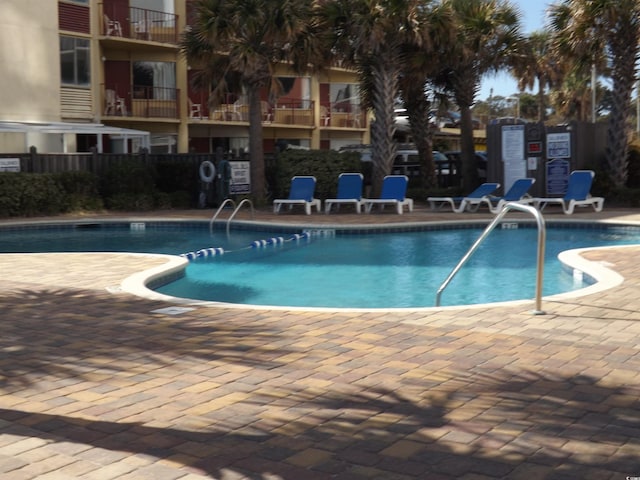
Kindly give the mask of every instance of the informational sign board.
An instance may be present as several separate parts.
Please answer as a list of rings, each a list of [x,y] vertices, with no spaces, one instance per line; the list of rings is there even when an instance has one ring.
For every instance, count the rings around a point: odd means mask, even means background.
[[[504,167],[504,178],[502,184],[505,193],[517,179],[527,177],[526,172],[527,162],[525,156],[525,125],[504,125],[502,128],[502,159]]]
[[[0,158],[0,172],[21,172],[20,158]]]
[[[546,163],[546,189],[547,195],[551,196],[555,195],[560,196],[564,195],[567,191],[570,172],[570,163],[568,160],[560,159],[554,159]]]
[[[524,125],[504,125],[502,128],[502,160],[505,162],[513,160],[523,160],[525,157],[525,153],[524,149],[525,141],[524,131],[525,131]]]
[[[250,167],[250,162],[244,161],[230,161],[231,169],[231,176],[229,188],[229,194],[251,194]]]
[[[551,133],[547,134],[547,153],[546,157],[549,159],[566,158],[571,158],[571,132],[564,132],[562,133]]]

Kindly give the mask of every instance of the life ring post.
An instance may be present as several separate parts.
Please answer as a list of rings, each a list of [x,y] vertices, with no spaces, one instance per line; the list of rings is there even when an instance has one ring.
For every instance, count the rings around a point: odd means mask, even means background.
[[[216,169],[214,165],[211,161],[206,160],[201,163],[199,170],[200,180],[205,183],[209,184],[213,182],[216,173]]]

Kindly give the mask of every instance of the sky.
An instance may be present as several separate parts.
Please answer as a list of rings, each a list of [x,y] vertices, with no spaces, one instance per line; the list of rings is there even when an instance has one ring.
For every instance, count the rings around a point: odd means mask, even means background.
[[[554,2],[546,0],[510,0],[510,3],[516,7],[521,13],[521,23],[523,33],[527,34],[533,31],[543,29],[545,22],[545,13],[549,5]],[[492,75],[485,77],[481,83],[481,87],[476,100],[485,100],[489,98],[491,93],[489,89],[493,88],[493,96],[497,95],[505,97],[518,93],[517,82],[508,73],[501,73],[497,75]]]

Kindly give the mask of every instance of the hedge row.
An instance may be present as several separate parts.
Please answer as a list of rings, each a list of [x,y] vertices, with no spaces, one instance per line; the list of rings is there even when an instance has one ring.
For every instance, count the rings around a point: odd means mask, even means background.
[[[150,166],[137,162],[123,162],[114,165],[101,176],[88,172],[73,171],[47,174],[4,172],[0,173],[0,217],[53,215],[70,212],[87,211],[99,211],[103,209],[139,211],[170,208],[190,208],[194,206],[198,185],[197,171],[192,167],[171,163]]]
[[[51,215],[77,210],[94,210],[102,208],[97,189],[97,178],[92,174],[80,172],[71,172],[52,174],[35,174],[4,172],[0,174],[0,217]]]

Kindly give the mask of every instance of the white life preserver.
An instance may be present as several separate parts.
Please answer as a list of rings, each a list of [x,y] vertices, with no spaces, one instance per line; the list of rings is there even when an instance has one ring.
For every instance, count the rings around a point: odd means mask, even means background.
[[[199,170],[200,180],[206,183],[211,183],[215,177],[216,170],[214,164],[209,161],[203,161],[200,166]],[[207,173],[207,169],[208,171],[210,173]]]

